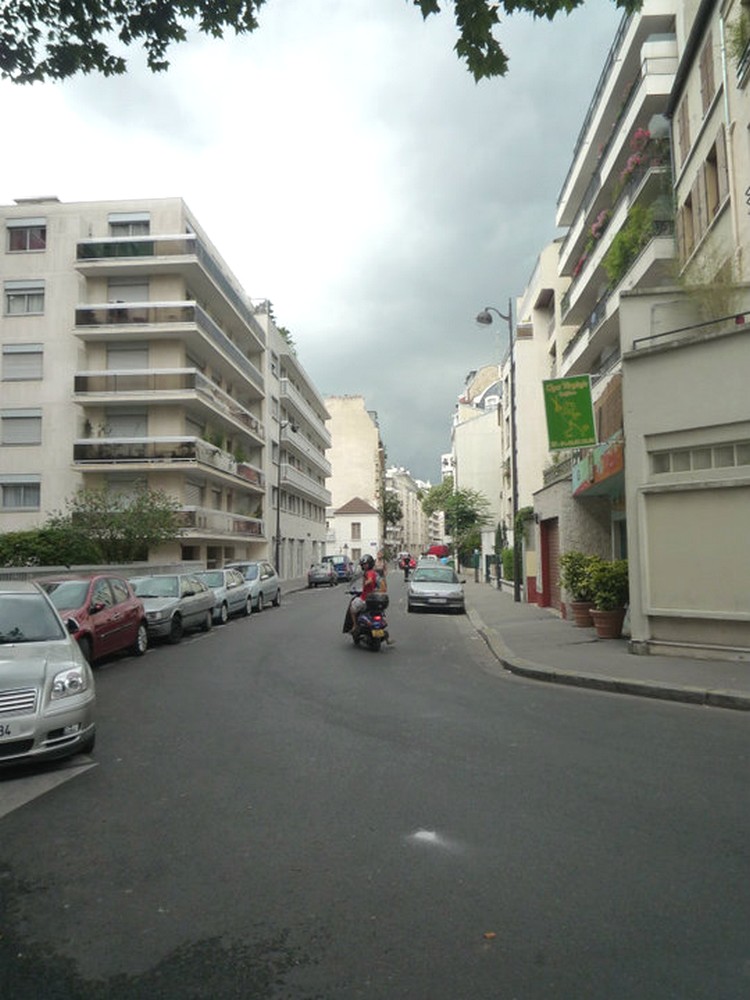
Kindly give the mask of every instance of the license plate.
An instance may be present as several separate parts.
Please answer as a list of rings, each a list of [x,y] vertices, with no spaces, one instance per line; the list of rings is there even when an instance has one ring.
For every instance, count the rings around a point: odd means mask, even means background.
[[[382,629],[373,629],[371,634],[375,638],[383,638],[385,635],[385,631]]]
[[[429,599],[430,603],[437,604],[446,604],[448,599],[444,598],[440,598],[434,597]]]

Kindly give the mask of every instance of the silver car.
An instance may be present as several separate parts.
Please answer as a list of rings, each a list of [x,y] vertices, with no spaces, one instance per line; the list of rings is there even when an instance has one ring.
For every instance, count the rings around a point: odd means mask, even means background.
[[[270,603],[278,607],[281,602],[281,589],[280,578],[271,563],[265,560],[237,562],[228,563],[227,568],[238,569],[250,584],[253,609],[257,611],[262,611],[264,607]]]
[[[193,573],[161,574],[130,579],[131,585],[145,608],[149,638],[165,638],[171,643],[179,643],[186,630],[198,628],[209,632],[213,624],[214,592]]]
[[[407,611],[412,612],[419,609],[446,610],[465,613],[464,580],[460,580],[453,568],[436,562],[420,563],[410,577],[407,593]]]
[[[241,573],[235,569],[215,569],[198,572],[195,575],[213,590],[216,599],[213,610],[213,616],[215,624],[225,624],[230,616],[239,614],[249,615],[252,609],[252,601],[249,582],[245,580]]]
[[[95,742],[95,691],[93,674],[76,641],[70,634],[46,593],[35,583],[28,581],[5,581],[0,584],[0,765],[12,765],[91,752]]]

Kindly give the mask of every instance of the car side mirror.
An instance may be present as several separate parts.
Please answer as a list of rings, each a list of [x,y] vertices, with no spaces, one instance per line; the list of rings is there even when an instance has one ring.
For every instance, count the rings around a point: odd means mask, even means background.
[[[64,623],[69,634],[73,634],[79,630],[79,624],[74,618],[70,617],[65,620],[65,623]]]

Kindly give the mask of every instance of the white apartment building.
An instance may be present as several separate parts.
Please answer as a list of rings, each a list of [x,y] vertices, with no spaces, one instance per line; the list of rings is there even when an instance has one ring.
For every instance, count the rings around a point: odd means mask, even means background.
[[[415,479],[408,470],[402,467],[390,467],[386,470],[385,489],[398,498],[402,512],[402,521],[396,525],[388,525],[386,529],[386,544],[391,554],[395,555],[402,550],[415,554],[427,551],[431,542],[429,520],[422,509],[421,496],[430,489],[430,484]]]
[[[665,114],[677,71],[678,54],[675,27],[676,0],[646,0],[637,13],[623,16],[574,149],[571,165],[558,199],[556,223],[568,231],[559,245],[559,276],[569,282],[556,316],[554,360],[558,377],[586,375],[591,377],[598,447],[579,450],[544,470],[543,483],[532,498],[539,526],[535,541],[538,552],[537,585],[539,603],[564,608],[559,586],[558,553],[581,547],[609,558],[628,555],[625,489],[622,390],[621,303],[627,292],[672,284],[674,243],[669,127]]]
[[[128,492],[142,484],[172,494],[182,507],[184,536],[151,558],[202,561],[211,567],[232,559],[270,557],[279,494],[272,491],[281,471],[281,505],[297,519],[286,526],[311,550],[323,544],[328,495],[325,489],[327,435],[323,402],[274,327],[265,307],[257,310],[180,198],[63,204],[55,198],[21,200],[0,209],[3,226],[3,304],[0,322],[2,399],[0,451],[0,531],[36,527],[82,486]],[[302,433],[279,468],[271,448],[286,414],[300,421]],[[284,389],[292,382],[312,404],[303,413]]]
[[[669,289],[634,291],[624,298],[622,310],[625,432],[627,442],[626,489],[629,534],[631,641],[636,651],[744,660],[750,659],[750,610],[747,585],[750,545],[747,526],[750,503],[750,407],[746,388],[750,365],[750,265],[747,252],[750,228],[747,206],[747,183],[750,155],[750,14],[744,3],[707,1],[680,6],[676,24],[680,62],[667,111],[672,127],[679,280]]]

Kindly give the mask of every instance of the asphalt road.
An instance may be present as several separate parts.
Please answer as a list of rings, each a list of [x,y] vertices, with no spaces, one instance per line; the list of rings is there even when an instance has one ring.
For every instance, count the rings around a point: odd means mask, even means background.
[[[402,583],[392,576],[390,621],[397,645],[374,655],[341,635],[344,589],[306,591],[287,597],[282,606],[134,658],[115,659],[97,669],[98,741],[94,756],[28,773],[0,775],[0,996],[20,1000],[144,1000],[159,998],[331,1000],[731,1000],[750,997],[749,719],[739,714],[548,686],[502,672],[465,616],[405,615]]]

